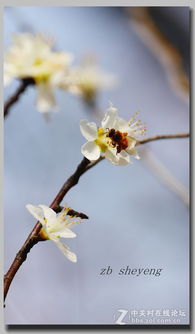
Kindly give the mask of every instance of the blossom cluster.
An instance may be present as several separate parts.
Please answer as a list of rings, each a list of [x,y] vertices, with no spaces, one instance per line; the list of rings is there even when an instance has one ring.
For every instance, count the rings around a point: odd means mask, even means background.
[[[54,51],[53,45],[53,41],[42,36],[29,33],[24,33],[12,36],[12,44],[5,55],[4,64],[4,84],[7,85],[14,79],[32,79],[38,90],[37,99],[37,109],[41,112],[47,112],[51,109],[56,110],[56,102],[54,94],[55,89],[61,89],[72,93],[81,96],[85,102],[91,102],[95,99],[96,95],[100,89],[112,87],[115,85],[115,80],[114,76],[106,74],[100,71],[94,63],[86,63],[83,65],[72,67],[71,64],[74,57],[70,52],[60,52]]]

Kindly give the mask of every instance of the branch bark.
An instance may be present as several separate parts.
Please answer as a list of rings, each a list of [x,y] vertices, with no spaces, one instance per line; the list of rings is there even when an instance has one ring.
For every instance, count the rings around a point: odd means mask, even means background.
[[[6,117],[9,113],[11,106],[15,104],[19,99],[22,93],[26,90],[28,86],[36,84],[32,78],[27,78],[20,81],[20,84],[18,88],[14,94],[5,102],[4,109],[4,117]]]
[[[4,277],[4,301],[6,297],[11,283],[15,275],[27,257],[27,255],[35,244],[42,240],[39,236],[39,233],[42,227],[41,223],[37,222],[32,231],[29,235],[24,244],[16,255],[15,259],[7,272]],[[89,160],[84,157],[81,162],[78,166],[75,171],[67,180],[63,185],[53,201],[50,206],[53,209],[58,213],[61,209],[60,204],[64,197],[71,188],[77,184],[81,176],[88,170],[96,165],[105,158],[102,155],[98,160],[90,162]],[[138,141],[137,144],[138,145],[147,143],[151,141],[163,139],[182,138],[189,137],[189,133],[185,133],[181,134],[161,135],[152,136]],[[89,218],[85,215],[77,212],[75,213],[82,218]],[[73,211],[68,213],[70,214],[76,211],[72,210]],[[80,215],[84,215],[83,217]]]

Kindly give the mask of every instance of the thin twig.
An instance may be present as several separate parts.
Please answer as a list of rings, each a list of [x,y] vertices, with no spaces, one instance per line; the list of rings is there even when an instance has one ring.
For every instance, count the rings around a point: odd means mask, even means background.
[[[14,260],[8,271],[4,277],[4,301],[5,299],[11,283],[15,275],[22,264],[26,259],[29,252],[34,245],[41,240],[39,236],[39,233],[42,227],[41,223],[37,222],[24,244],[16,255]],[[64,184],[51,204],[50,207],[55,210],[59,210],[60,204],[66,194],[71,188],[77,184],[80,178],[85,172],[93,167],[105,158],[101,156],[98,160],[90,162],[89,160],[84,157],[74,173],[70,176]],[[146,143],[152,141],[162,139],[178,138],[182,138],[189,137],[189,132],[184,134],[158,135],[146,138],[139,141],[137,145]]]
[[[26,89],[28,86],[33,85],[35,84],[34,80],[30,78],[26,78],[26,79],[21,80],[18,88],[14,94],[5,102],[4,109],[4,117],[5,117],[9,114],[10,108],[10,107],[18,101],[21,95]]]
[[[142,144],[149,143],[147,142],[154,141],[164,139],[171,139],[184,138],[189,137],[189,133],[182,133],[180,134],[173,134],[161,135],[157,135],[149,137],[142,139],[137,142],[137,145]]]

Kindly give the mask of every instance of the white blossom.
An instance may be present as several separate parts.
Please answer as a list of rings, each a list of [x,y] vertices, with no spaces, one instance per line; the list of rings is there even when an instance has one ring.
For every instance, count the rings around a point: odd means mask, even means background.
[[[38,92],[37,101],[37,107],[39,111],[46,112],[55,107],[56,105],[54,94],[54,90],[58,85],[67,69],[72,59],[72,55],[70,53],[62,52],[56,52],[52,50],[53,42],[44,38],[43,36],[29,33],[23,33],[12,36],[13,43],[10,47],[5,55],[4,68],[4,84],[7,85],[14,79],[33,79],[37,87]]]
[[[112,89],[116,84],[116,79],[114,75],[106,73],[102,71],[98,68],[96,64],[89,62],[85,62],[85,63],[75,67],[70,70],[61,82],[60,85],[61,88],[67,90],[73,94],[81,96],[85,102],[92,102],[95,98],[98,93],[101,89]]]
[[[139,119],[137,121],[134,115],[128,122],[118,116],[117,109],[111,105],[107,111],[104,118],[101,123],[101,127],[97,128],[96,124],[93,122],[89,122],[86,120],[81,120],[80,125],[80,129],[83,136],[87,139],[87,143],[86,143],[81,147],[81,151],[84,156],[91,161],[97,160],[101,154],[104,154],[106,159],[115,165],[127,165],[130,161],[130,155],[134,156],[135,158],[139,159],[139,156],[135,148],[137,141],[137,137],[144,134],[146,129]]]
[[[53,241],[56,245],[69,260],[73,262],[77,262],[77,258],[76,254],[71,251],[68,246],[61,242],[59,238],[73,238],[77,236],[71,229],[72,225],[76,223],[80,223],[80,220],[74,221],[72,216],[66,216],[70,208],[66,207],[58,214],[52,209],[45,205],[40,205],[36,206],[29,204],[25,206],[29,212],[42,224],[42,228],[40,232],[40,236],[44,239]]]

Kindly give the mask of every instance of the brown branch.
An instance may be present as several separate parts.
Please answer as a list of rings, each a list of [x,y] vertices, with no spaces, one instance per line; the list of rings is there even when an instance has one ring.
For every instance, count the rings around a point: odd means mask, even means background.
[[[41,223],[37,222],[35,226],[22,247],[21,247],[8,271],[4,277],[4,299],[5,299],[11,283],[15,275],[22,264],[26,259],[28,254],[33,246],[38,242],[42,240],[39,236],[39,233],[42,227]],[[85,172],[93,167],[105,158],[102,155],[98,160],[90,162],[88,159],[84,158],[78,166],[75,172],[67,180],[62,187],[53,201],[50,206],[53,209],[58,213],[61,209],[60,204],[66,194],[71,188],[77,184],[80,178]],[[162,139],[178,138],[182,138],[189,137],[188,132],[183,134],[165,135],[159,135],[146,138],[139,141],[137,145],[146,143],[152,141]],[[70,215],[74,215],[83,218],[88,218],[87,216],[81,213],[76,212],[73,210],[69,212]]]
[[[142,139],[137,142],[137,145],[148,143],[148,142],[153,141],[164,139],[170,139],[185,138],[189,137],[189,133],[180,133],[182,134],[178,133],[180,134],[170,134],[160,135],[156,135]]]
[[[27,78],[20,81],[20,84],[18,88],[14,94],[5,102],[4,109],[4,116],[5,118],[8,114],[11,106],[16,103],[19,99],[21,95],[26,89],[28,86],[36,84],[32,78]]]

